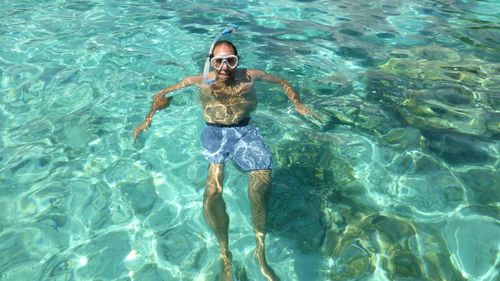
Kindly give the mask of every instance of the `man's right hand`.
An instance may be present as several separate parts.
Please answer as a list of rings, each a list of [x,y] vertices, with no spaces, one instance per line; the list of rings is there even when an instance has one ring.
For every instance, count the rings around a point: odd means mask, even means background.
[[[146,131],[150,125],[151,123],[151,119],[149,118],[147,118],[143,123],[136,127],[133,131],[133,143],[135,144],[137,139],[141,132]]]

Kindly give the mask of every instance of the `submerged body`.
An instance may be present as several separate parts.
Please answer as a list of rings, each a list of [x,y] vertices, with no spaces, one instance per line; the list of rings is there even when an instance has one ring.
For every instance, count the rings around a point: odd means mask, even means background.
[[[257,130],[250,123],[251,114],[257,107],[257,95],[253,89],[256,80],[280,84],[288,98],[292,102],[299,113],[316,115],[301,103],[297,95],[286,81],[280,78],[255,69],[236,69],[238,61],[236,47],[227,41],[222,41],[213,48],[212,65],[216,71],[209,73],[209,78],[216,82],[205,85],[203,75],[185,77],[182,81],[162,90],[154,96],[152,106],[144,122],[135,128],[133,133],[134,143],[140,133],[148,128],[156,111],[165,108],[170,104],[171,97],[165,97],[170,92],[193,85],[200,86],[200,101],[207,126],[203,131],[201,135],[204,156],[209,162],[208,172],[203,202],[203,207],[206,220],[216,236],[220,247],[221,269],[221,279],[225,281],[232,280],[232,257],[229,247],[228,231],[229,219],[222,196],[224,175],[224,163],[229,160],[233,160],[242,170],[248,171],[248,195],[252,210],[252,220],[256,241],[255,255],[263,275],[269,281],[280,280],[267,263],[265,255],[265,231],[267,203],[272,164],[271,153]]]
[[[250,118],[251,113],[257,108],[257,95],[253,90],[254,82],[251,75],[250,77],[251,70],[241,69],[236,72],[234,85],[227,85],[215,83],[210,85],[203,85],[200,89],[200,99],[203,111],[203,117],[207,123],[222,124],[226,125],[237,124],[243,120],[243,119]]]

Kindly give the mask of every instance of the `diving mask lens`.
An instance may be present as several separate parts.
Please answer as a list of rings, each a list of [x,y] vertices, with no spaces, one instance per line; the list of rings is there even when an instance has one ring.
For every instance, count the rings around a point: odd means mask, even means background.
[[[216,56],[211,59],[211,63],[213,67],[217,70],[220,70],[225,62],[229,68],[234,69],[238,64],[238,56],[234,55],[230,55],[228,56]]]

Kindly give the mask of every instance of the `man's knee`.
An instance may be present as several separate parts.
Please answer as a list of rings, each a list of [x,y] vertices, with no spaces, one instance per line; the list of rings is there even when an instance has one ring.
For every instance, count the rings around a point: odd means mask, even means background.
[[[207,181],[207,183],[204,194],[204,203],[206,203],[208,201],[212,201],[215,199],[219,199],[222,195],[222,187],[219,187],[217,184],[213,183],[208,183]]]
[[[249,179],[248,192],[251,199],[260,194],[265,196],[269,193],[269,184],[271,176],[271,171],[269,170],[256,170],[250,172]]]
[[[222,192],[223,188],[222,186],[223,176],[223,168],[222,164],[210,164],[205,188],[204,197],[204,201],[215,199],[221,196],[222,196]]]
[[[260,187],[262,185],[266,187],[270,181],[271,175],[271,170],[254,170],[249,173],[250,180],[250,186]]]

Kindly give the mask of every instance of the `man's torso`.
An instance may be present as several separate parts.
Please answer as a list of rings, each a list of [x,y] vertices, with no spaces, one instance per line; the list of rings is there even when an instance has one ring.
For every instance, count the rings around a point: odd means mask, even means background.
[[[238,69],[235,75],[235,80],[233,84],[227,85],[223,83],[214,83],[208,86],[201,86],[200,91],[200,99],[204,114],[204,118],[206,122],[226,125],[237,124],[244,119],[250,117],[251,113],[256,109],[257,103],[257,97],[253,89],[254,82],[250,74],[250,72],[245,69]]]

